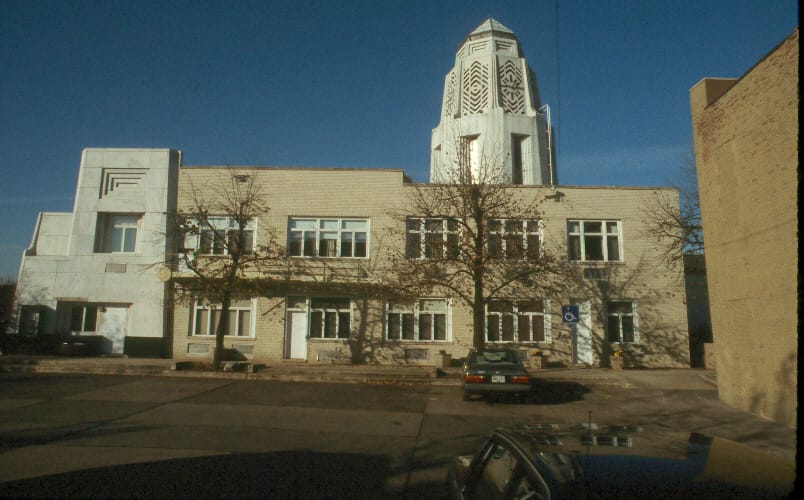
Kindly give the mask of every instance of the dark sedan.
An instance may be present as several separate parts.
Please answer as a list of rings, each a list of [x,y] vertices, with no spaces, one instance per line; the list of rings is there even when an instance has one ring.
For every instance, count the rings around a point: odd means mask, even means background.
[[[795,466],[791,461],[727,440],[696,434],[648,433],[635,426],[604,426],[588,425],[563,428],[555,425],[527,425],[497,430],[475,456],[458,457],[450,466],[447,480],[451,498],[470,499],[642,498],[786,498],[794,488]]]
[[[523,395],[529,394],[531,387],[531,382],[527,371],[518,356],[517,352],[511,349],[487,349],[482,352],[472,351],[464,364],[463,375],[463,397],[466,402],[475,394],[484,395],[506,393],[517,393]]]

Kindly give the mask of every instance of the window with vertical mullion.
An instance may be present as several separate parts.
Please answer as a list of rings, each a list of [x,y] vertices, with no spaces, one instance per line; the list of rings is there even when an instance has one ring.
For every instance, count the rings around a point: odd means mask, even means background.
[[[104,253],[134,253],[136,249],[137,234],[142,214],[126,214],[98,213],[96,231],[95,252]]]
[[[252,312],[253,304],[251,299],[234,299],[229,308],[229,318],[227,323],[228,327],[226,335],[236,337],[252,337]],[[222,312],[220,304],[207,304],[197,301],[194,308],[192,335],[197,336],[215,336]]]
[[[567,224],[567,234],[568,256],[570,261],[593,262],[599,262],[622,261],[621,240],[621,221],[603,220],[569,220]]]
[[[412,303],[403,304],[399,303],[387,303],[386,322],[386,340],[394,340],[430,342],[435,341],[447,341],[449,336],[447,329],[448,303],[443,299],[422,299]]]
[[[98,307],[96,305],[80,304],[74,304],[71,309],[70,331],[79,332],[96,332]]]
[[[636,323],[636,303],[631,301],[610,301],[606,303],[608,339],[611,343],[638,343],[638,333]]]
[[[411,258],[438,259],[454,259],[460,255],[460,226],[457,220],[449,218],[407,218],[406,223],[406,257]]]
[[[536,260],[540,257],[541,231],[541,224],[539,220],[506,219],[493,219],[488,222],[487,250],[489,258],[496,259],[517,260],[521,259]]]
[[[368,219],[314,218],[306,218],[290,217],[288,228],[288,255],[299,257],[314,257],[333,258],[337,257],[356,258],[363,258],[368,257],[368,240],[369,228]]]
[[[487,327],[486,338],[488,342],[529,343],[538,342],[549,342],[548,331],[548,302],[538,299],[513,301],[509,300],[492,300],[487,305]]]
[[[312,298],[310,302],[310,337],[322,339],[349,339],[351,330],[351,303],[350,299],[335,298]]]

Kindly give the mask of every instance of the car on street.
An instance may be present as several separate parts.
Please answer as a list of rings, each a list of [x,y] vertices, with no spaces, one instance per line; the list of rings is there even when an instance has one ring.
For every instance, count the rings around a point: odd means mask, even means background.
[[[486,349],[481,352],[472,350],[463,366],[463,400],[468,401],[475,395],[482,395],[512,393],[528,396],[531,389],[531,381],[528,373],[515,350],[509,349]]]
[[[792,462],[726,439],[710,437],[695,433],[650,433],[637,426],[629,425],[598,426],[590,423],[576,426],[561,426],[557,424],[536,424],[497,429],[476,455],[457,457],[449,467],[447,480],[450,498],[459,499],[503,499],[646,498],[786,498],[793,492],[796,465]]]

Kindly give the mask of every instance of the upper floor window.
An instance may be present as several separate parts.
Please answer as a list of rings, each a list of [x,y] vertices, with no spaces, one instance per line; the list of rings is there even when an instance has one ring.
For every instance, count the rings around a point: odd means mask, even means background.
[[[208,217],[202,222],[196,221],[192,224],[198,224],[198,230],[186,234],[183,243],[183,250],[186,251],[190,249],[197,250],[200,255],[230,255],[238,249],[241,240],[243,247],[241,253],[248,254],[253,253],[254,243],[254,237],[256,224],[254,220],[249,221],[241,234],[236,220],[230,217]]]
[[[631,301],[609,301],[606,305],[607,323],[608,341],[616,343],[636,343],[638,340],[637,325],[636,303]]]
[[[568,245],[569,259],[573,261],[622,261],[621,243],[622,234],[620,221],[604,220],[569,220],[568,225]]]
[[[393,303],[387,305],[386,322],[386,339],[391,340],[422,341],[447,341],[449,337],[448,331],[449,305],[446,299],[421,299],[409,304]]]
[[[240,300],[232,300],[229,309],[228,328],[225,334],[229,336],[246,337],[253,337],[253,330],[252,319],[253,301],[249,299],[244,299]],[[212,304],[200,301],[195,303],[193,320],[192,335],[197,336],[215,336],[220,321],[221,313],[221,308],[220,304]]]
[[[369,219],[316,218],[290,218],[288,232],[288,253],[292,256],[321,257],[349,257],[364,258],[368,256],[368,247]]]
[[[527,300],[492,300],[487,305],[487,317],[486,338],[487,342],[512,342],[516,343],[551,342],[550,332],[549,301],[537,299],[529,299]]]
[[[459,165],[463,171],[469,175],[471,180],[479,181],[480,157],[479,135],[473,136],[464,136],[460,138],[460,152]]]
[[[523,259],[534,260],[538,259],[540,254],[541,225],[539,220],[495,219],[488,222],[488,254],[490,258],[512,260]]]
[[[511,184],[523,184],[523,171],[527,171],[529,166],[530,146],[529,136],[514,134],[511,138]]]
[[[432,218],[408,218],[406,222],[406,254],[408,258],[443,259],[458,258],[460,251],[459,247],[460,227],[458,221],[454,219]]]
[[[96,252],[105,253],[133,253],[136,249],[137,234],[140,222],[141,215],[137,214],[119,214],[99,213],[95,246]]]

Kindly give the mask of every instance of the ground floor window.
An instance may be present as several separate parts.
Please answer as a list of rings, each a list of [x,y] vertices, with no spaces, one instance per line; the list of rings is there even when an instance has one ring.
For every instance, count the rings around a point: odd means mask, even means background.
[[[449,341],[449,302],[445,299],[421,299],[410,303],[387,303],[386,318],[386,340],[417,341]]]
[[[70,331],[77,332],[95,332],[97,327],[97,319],[98,309],[97,305],[81,304],[75,304],[71,306],[70,317]]]
[[[351,301],[347,298],[310,298],[310,337],[322,339],[349,339],[351,330]]]
[[[491,342],[529,343],[538,342],[550,342],[550,331],[549,302],[541,299],[527,299],[523,300],[492,300],[487,304],[486,317],[486,341]]]
[[[238,299],[231,302],[229,310],[228,328],[225,334],[229,336],[246,337],[253,337],[253,326],[252,321],[253,301],[249,299]],[[192,335],[197,336],[214,336],[220,322],[221,308],[220,303],[209,303],[205,301],[196,301],[194,309]]]
[[[18,333],[22,335],[34,335],[40,333],[40,314],[41,316],[40,306],[24,305],[20,307],[20,315]]]
[[[638,342],[637,318],[636,310],[637,312],[636,302],[628,301],[609,301],[606,305],[608,341],[615,343],[634,343]]]

